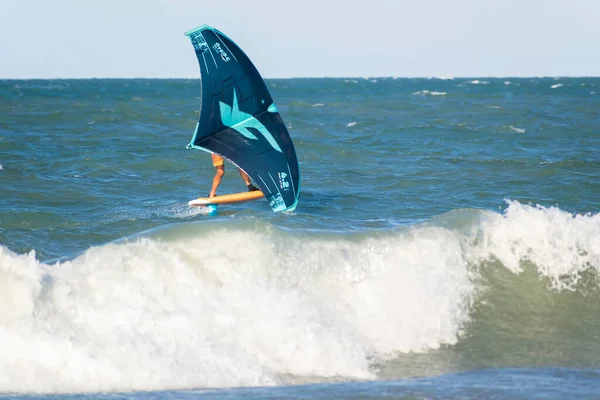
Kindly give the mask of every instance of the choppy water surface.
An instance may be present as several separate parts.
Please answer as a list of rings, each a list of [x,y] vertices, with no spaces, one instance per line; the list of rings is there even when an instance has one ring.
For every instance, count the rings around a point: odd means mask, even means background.
[[[598,78],[466,79],[296,79],[267,81],[296,146],[302,175],[302,194],[295,214],[272,214],[265,200],[222,208],[215,218],[187,205],[187,200],[207,194],[214,171],[208,154],[184,149],[194,131],[199,105],[199,80],[100,80],[0,81],[0,392],[22,398],[52,398],[70,393],[73,398],[416,398],[593,398],[598,394],[600,297],[598,275],[600,267],[600,147]],[[219,193],[242,191],[246,187],[230,164]]]

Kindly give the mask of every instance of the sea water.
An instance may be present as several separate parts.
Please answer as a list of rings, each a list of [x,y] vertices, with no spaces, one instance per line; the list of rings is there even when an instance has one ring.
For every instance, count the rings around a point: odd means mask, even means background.
[[[295,144],[300,164],[302,192],[295,213],[273,214],[265,200],[220,207],[216,217],[186,203],[208,194],[214,172],[208,153],[184,149],[194,131],[200,104],[200,83],[196,80],[0,80],[0,393],[11,398],[136,399],[261,398],[388,398],[433,399],[600,398],[600,78],[514,78],[442,79],[344,78],[270,80],[266,81]],[[234,166],[227,163],[219,194],[246,190]]]

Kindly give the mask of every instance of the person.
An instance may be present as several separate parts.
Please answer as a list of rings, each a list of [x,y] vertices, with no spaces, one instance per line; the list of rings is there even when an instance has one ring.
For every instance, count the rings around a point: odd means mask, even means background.
[[[224,164],[224,158],[212,152],[212,159],[213,165],[216,169],[215,175],[213,179],[212,186],[211,190],[209,194],[209,198],[216,196],[216,190],[220,184],[221,180],[225,173]],[[255,191],[260,190],[252,184],[249,176],[241,169],[239,170],[240,175],[245,182],[248,188],[248,191]]]

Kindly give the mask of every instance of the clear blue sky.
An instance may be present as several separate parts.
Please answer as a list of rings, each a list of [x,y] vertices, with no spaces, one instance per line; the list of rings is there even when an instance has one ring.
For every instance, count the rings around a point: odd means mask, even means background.
[[[600,0],[279,0],[0,0],[0,78],[173,77],[198,77],[199,73],[193,49],[183,32],[202,24],[211,25],[221,30],[240,45],[265,77],[380,76],[420,77],[545,76],[600,76]]]

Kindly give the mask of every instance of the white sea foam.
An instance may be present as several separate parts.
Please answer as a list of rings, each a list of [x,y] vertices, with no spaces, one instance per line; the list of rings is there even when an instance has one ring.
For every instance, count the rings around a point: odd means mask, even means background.
[[[501,106],[489,105],[485,105],[486,108],[493,109],[502,109],[502,107]]]
[[[512,127],[514,126],[509,126],[510,129],[519,133],[525,133],[526,131],[526,130],[522,128]]]
[[[472,80],[474,81],[470,81],[469,83],[474,84],[490,84],[488,83],[490,82],[486,81]]]
[[[554,89],[564,86],[563,84],[559,83],[560,84],[555,84],[551,85],[551,88]]]
[[[179,235],[178,240],[143,240],[91,248],[75,260],[51,266],[38,263],[33,254],[17,255],[0,246],[0,372],[0,392],[58,392],[211,387],[276,384],[282,376],[366,379],[374,378],[369,360],[384,359],[398,351],[419,352],[456,342],[467,315],[473,289],[457,235],[445,229],[430,227],[381,238],[367,238],[357,241],[340,238],[297,240],[277,239],[266,230],[247,231],[223,228],[201,236]]]
[[[511,81],[505,81],[504,84],[506,85],[510,85],[511,83]]]
[[[3,170],[3,167],[0,163],[0,170]]]
[[[414,95],[427,96],[425,95],[436,96],[443,96],[447,94],[447,92],[441,92],[425,90],[421,90],[413,93]]]
[[[572,214],[561,210],[557,207],[548,207],[524,205],[514,201],[509,201],[509,206],[504,215],[491,214],[481,223],[478,244],[469,253],[472,262],[482,259],[497,259],[507,268],[516,273],[521,272],[524,260],[535,264],[540,274],[549,278],[555,289],[573,289],[584,270],[591,268],[600,273],[600,214],[590,215]]]
[[[197,206],[199,207],[191,207],[185,203],[180,203],[172,206],[160,208],[162,209],[151,211],[159,215],[165,215],[176,218],[188,218],[193,217],[197,215],[209,215],[212,211],[207,207]]]
[[[351,122],[346,125],[347,127],[351,127],[356,125],[359,123],[357,122]]]
[[[311,106],[313,107],[320,107],[324,106],[324,103],[316,103]]]

